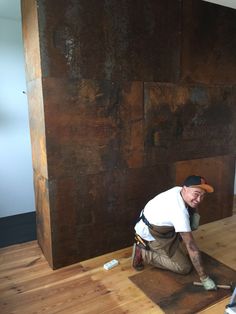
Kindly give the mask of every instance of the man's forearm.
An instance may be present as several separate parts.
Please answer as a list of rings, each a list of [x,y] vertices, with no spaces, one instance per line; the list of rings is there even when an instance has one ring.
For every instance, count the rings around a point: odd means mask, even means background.
[[[199,252],[198,248],[191,247],[187,247],[187,248],[189,255],[194,267],[196,270],[200,278],[204,278],[207,277],[207,276],[204,269],[203,265],[200,250]]]
[[[200,278],[204,278],[208,276],[206,274],[205,272],[201,256],[201,253],[198,248],[191,233],[181,233],[181,235],[185,244],[191,260],[193,265],[197,272]]]

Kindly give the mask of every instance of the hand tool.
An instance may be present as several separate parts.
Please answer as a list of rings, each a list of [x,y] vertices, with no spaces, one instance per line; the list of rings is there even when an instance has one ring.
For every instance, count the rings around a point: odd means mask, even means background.
[[[144,240],[137,234],[135,234],[135,239],[136,243],[142,247],[143,248],[147,250],[149,250],[149,246],[148,245],[145,241],[146,240]]]
[[[219,284],[218,283],[217,288],[227,289],[230,289],[232,292],[234,288],[233,285],[233,283],[230,283],[230,285],[223,285]],[[203,283],[201,282],[193,282],[193,285],[199,286],[203,286]]]

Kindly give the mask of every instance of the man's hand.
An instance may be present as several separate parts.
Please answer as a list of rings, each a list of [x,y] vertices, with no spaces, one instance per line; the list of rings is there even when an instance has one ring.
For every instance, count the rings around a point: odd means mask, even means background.
[[[217,287],[215,283],[210,277],[207,277],[203,279],[200,278],[201,281],[204,287],[204,289],[209,291],[210,290],[217,290]]]

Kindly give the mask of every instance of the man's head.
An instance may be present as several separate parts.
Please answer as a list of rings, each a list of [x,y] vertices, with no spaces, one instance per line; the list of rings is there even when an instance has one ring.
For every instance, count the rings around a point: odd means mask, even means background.
[[[182,186],[181,194],[184,200],[190,207],[195,208],[198,206],[203,199],[206,193],[210,193],[214,192],[214,188],[210,185],[207,183],[206,179],[200,176],[192,175],[188,177],[187,177],[183,183],[183,188]]]

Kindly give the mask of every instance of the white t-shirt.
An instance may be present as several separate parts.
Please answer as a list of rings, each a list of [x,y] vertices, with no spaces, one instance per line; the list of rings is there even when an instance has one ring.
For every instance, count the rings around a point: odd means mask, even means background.
[[[190,232],[191,230],[189,218],[189,214],[186,206],[180,193],[182,188],[177,186],[170,189],[164,192],[159,194],[147,203],[143,210],[144,215],[149,222],[150,223],[157,226],[172,226],[175,228],[175,232]],[[135,225],[135,230],[137,234],[147,241],[151,241],[155,240],[150,233],[147,225],[141,220]]]

